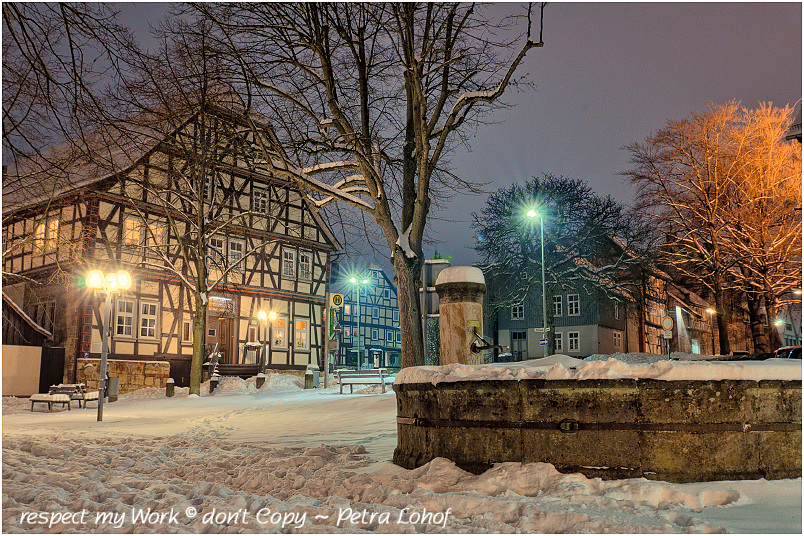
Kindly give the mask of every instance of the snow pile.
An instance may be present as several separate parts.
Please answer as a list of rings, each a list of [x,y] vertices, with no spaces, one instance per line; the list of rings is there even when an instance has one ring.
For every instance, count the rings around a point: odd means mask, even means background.
[[[771,359],[763,361],[720,362],[716,361],[653,361],[648,354],[640,354],[624,362],[613,357],[607,360],[583,361],[559,354],[545,358],[513,363],[501,363],[485,365],[466,365],[458,364],[405,368],[397,374],[396,383],[431,383],[490,380],[555,379],[594,379],[649,378],[663,380],[760,380],[765,379],[801,381],[801,360]]]
[[[7,397],[3,397],[2,402],[2,414],[11,413],[16,413],[23,410],[30,410],[30,406],[31,404],[29,398],[19,398],[11,396]]]
[[[103,438],[92,441],[69,435],[54,443],[33,436],[4,439],[3,531],[7,532],[71,532],[238,533],[273,532],[334,533],[374,532],[385,533],[505,533],[512,532],[573,533],[723,532],[724,526],[696,519],[694,514],[752,501],[731,487],[736,483],[672,484],[643,480],[600,481],[577,474],[559,474],[551,464],[502,463],[481,475],[469,474],[442,457],[410,472],[387,463],[369,465],[363,445],[270,448],[212,440],[201,443],[184,439],[151,439]],[[782,491],[800,494],[800,480],[774,483]]]

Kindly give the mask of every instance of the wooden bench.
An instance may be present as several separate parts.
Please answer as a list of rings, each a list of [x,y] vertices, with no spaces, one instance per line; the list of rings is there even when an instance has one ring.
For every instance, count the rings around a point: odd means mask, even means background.
[[[98,401],[99,395],[98,391],[87,392],[84,384],[58,384],[50,387],[49,393],[34,394],[30,398],[32,412],[36,403],[46,403],[48,406],[48,411],[52,411],[53,404],[61,404],[63,408],[65,404],[70,411],[72,401],[77,401],[80,409],[82,406],[86,409],[86,403],[90,401]]]
[[[31,411],[33,411],[35,403],[46,403],[48,406],[48,411],[52,411],[53,404],[61,404],[63,409],[65,404],[70,411],[71,409],[71,394],[74,390],[67,391],[66,389],[60,389],[53,386],[48,394],[40,393],[34,394],[30,396],[31,406]]]
[[[215,372],[220,376],[236,376],[245,379],[255,376],[259,373],[259,364],[232,364],[218,363],[215,368]]]
[[[382,385],[382,393],[385,393],[385,388],[388,377],[387,369],[350,370],[346,369],[335,370],[340,387],[340,394],[343,394],[343,385],[350,385],[350,393],[353,393],[353,385],[372,385],[377,384]]]

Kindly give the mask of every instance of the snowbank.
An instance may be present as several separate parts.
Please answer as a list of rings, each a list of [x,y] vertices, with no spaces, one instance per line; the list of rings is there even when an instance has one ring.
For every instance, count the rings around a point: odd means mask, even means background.
[[[502,363],[483,365],[468,365],[456,364],[441,366],[408,367],[398,373],[395,383],[431,383],[490,380],[555,379],[593,379],[648,378],[663,380],[793,380],[802,381],[801,360],[771,359],[763,361],[720,362],[714,361],[652,361],[648,356],[643,362],[627,363],[613,357],[607,360],[586,361],[559,354],[550,357],[514,363]],[[640,354],[646,356],[653,354]]]

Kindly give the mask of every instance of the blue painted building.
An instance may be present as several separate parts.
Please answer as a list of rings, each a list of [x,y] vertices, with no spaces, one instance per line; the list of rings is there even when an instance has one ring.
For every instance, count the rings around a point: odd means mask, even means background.
[[[401,341],[397,288],[380,267],[373,264],[363,270],[348,270],[337,264],[333,265],[332,292],[343,295],[343,304],[336,313],[337,350],[335,352],[335,367],[361,368],[400,367]],[[355,277],[358,283],[350,283],[350,277]]]

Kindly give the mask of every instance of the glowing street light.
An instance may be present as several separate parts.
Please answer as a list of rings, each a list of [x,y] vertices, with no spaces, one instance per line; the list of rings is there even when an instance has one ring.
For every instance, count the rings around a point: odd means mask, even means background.
[[[267,312],[261,309],[258,313],[258,317],[263,326],[263,350],[260,365],[260,372],[264,374],[266,369],[268,352],[270,348],[270,343],[266,341],[271,339],[272,335],[271,331],[273,322],[277,317],[277,313],[274,311]]]
[[[545,265],[544,267],[544,217],[534,209],[529,209],[526,214],[528,218],[533,219],[538,217],[540,224],[540,234],[541,238],[540,242],[541,248],[541,269],[542,291],[543,332],[543,338],[548,339],[547,322],[546,299]],[[544,351],[543,356],[547,358],[548,345],[544,345]]]
[[[102,341],[101,364],[99,383],[98,412],[97,421],[102,421],[104,400],[106,396],[108,387],[106,381],[108,353],[108,339],[111,320],[111,304],[112,294],[117,291],[128,290],[132,284],[132,278],[128,271],[122,270],[105,275],[102,271],[95,269],[88,272],[85,279],[88,288],[106,293],[104,318],[102,329]]]
[[[360,320],[361,316],[360,303],[360,292],[361,286],[369,283],[368,279],[364,278],[359,280],[355,277],[350,277],[349,282],[356,287],[357,291],[357,341],[358,363],[358,368],[363,368],[363,358],[361,348],[362,339],[360,329]]]

